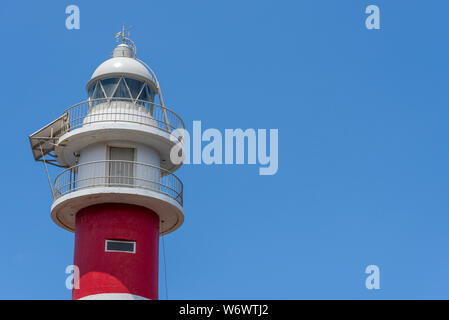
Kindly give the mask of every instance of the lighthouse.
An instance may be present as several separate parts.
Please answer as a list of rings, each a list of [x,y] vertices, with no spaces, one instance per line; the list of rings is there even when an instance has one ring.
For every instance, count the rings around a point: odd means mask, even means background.
[[[124,29],[115,35],[119,42],[118,46],[113,50],[112,57],[99,65],[87,82],[85,101],[74,105],[63,111],[60,117],[28,137],[34,158],[44,164],[50,183],[53,200],[51,208],[51,219],[60,227],[75,234],[74,265],[80,274],[76,276],[72,296],[74,300],[124,299],[129,300],[158,299],[158,271],[159,237],[174,231],[183,224],[183,183],[174,173],[183,163],[170,161],[170,153],[175,144],[182,151],[183,135],[178,133],[184,129],[183,121],[176,113],[165,106],[160,86],[155,74],[149,66],[138,58],[135,44]],[[49,177],[48,165],[54,165],[62,168],[54,180]]]

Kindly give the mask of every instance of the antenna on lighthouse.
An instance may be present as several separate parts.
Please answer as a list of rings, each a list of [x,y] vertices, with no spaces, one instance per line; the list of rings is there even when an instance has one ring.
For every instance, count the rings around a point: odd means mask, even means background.
[[[122,29],[121,31],[116,33],[115,36],[117,42],[121,41],[121,43],[130,46],[132,49],[134,54],[134,58],[137,59],[136,50],[137,52],[136,47],[134,43],[130,38],[130,30],[135,27],[131,26],[127,28],[126,29],[124,24],[122,25]]]

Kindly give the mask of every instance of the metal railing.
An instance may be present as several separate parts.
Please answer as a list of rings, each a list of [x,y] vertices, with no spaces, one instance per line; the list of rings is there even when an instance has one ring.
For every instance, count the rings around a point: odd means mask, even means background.
[[[126,122],[150,126],[171,134],[175,129],[186,129],[182,120],[175,112],[152,102],[127,98],[118,98],[114,97],[110,98],[92,99],[75,105],[68,108],[64,113],[68,115],[68,121],[64,133],[93,123],[112,122]]]
[[[167,196],[175,200],[182,206],[183,204],[183,185],[180,179],[175,175],[164,169],[152,165],[129,161],[109,160],[103,160],[80,164],[65,170],[56,177],[54,187],[54,201],[66,194],[84,189],[98,187],[122,187],[143,189],[153,191]]]

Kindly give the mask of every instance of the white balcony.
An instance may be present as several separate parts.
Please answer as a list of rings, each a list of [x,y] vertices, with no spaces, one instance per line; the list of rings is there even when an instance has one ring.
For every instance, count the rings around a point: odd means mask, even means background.
[[[88,145],[100,141],[127,140],[148,145],[158,150],[161,156],[161,167],[171,172],[176,170],[181,165],[170,163],[170,149],[177,143],[183,143],[183,136],[174,130],[185,128],[182,119],[174,112],[164,107],[148,101],[114,97],[110,98],[94,99],[83,102],[68,108],[64,113],[66,119],[55,148],[55,153],[60,164],[67,167],[75,164],[74,153]]]
[[[154,211],[160,216],[161,224],[161,234],[172,232],[182,224],[184,218],[183,213],[183,184],[177,176],[163,169],[152,165],[129,161],[105,160],[81,164],[65,170],[56,177],[54,185],[54,202],[52,208],[52,218],[58,225],[73,232],[75,228],[75,215],[81,209],[88,206],[101,203],[128,203],[146,207]]]
[[[110,98],[94,99],[79,103],[67,109],[63,114],[68,114],[68,125],[65,129],[65,132],[69,132],[75,129],[89,125],[98,123],[111,122],[124,122],[152,127],[170,134],[177,129],[184,129],[184,124],[181,118],[175,113],[169,109],[148,101],[140,100],[136,100],[129,98],[115,98]]]

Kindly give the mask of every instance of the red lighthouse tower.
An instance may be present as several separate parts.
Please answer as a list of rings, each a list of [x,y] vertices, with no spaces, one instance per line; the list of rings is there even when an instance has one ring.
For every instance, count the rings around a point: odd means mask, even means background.
[[[170,158],[170,151],[174,145],[182,146],[182,136],[176,133],[185,127],[178,115],[164,106],[161,89],[154,73],[146,64],[137,58],[134,43],[126,37],[124,30],[117,35],[122,41],[114,50],[112,58],[102,63],[94,72],[86,87],[88,99],[69,108],[59,118],[29,137],[35,160],[65,168],[51,184],[54,201],[51,210],[51,217],[58,226],[75,233],[74,265],[78,267],[79,279],[73,291],[73,299],[158,299],[158,272],[159,236],[170,233],[180,227],[183,222],[183,184],[173,173],[183,164],[174,164]]]

